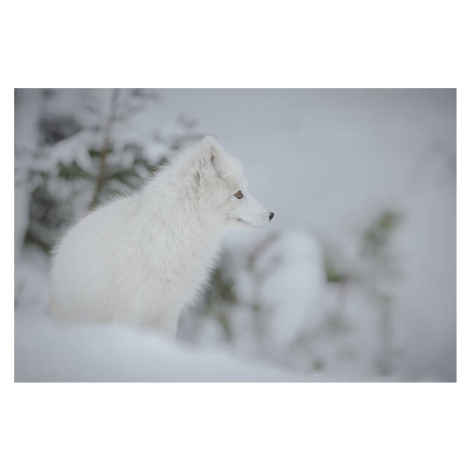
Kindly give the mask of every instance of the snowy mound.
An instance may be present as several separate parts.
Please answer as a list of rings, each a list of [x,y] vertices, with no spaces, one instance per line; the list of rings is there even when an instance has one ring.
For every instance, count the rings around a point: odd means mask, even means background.
[[[65,326],[55,323],[47,318],[36,318],[17,316],[15,320],[15,381],[20,382],[207,382],[238,382],[242,381],[263,382],[299,381],[307,379],[292,375],[270,366],[243,362],[219,351],[215,353],[176,346],[150,332],[131,328],[123,325],[83,325]]]

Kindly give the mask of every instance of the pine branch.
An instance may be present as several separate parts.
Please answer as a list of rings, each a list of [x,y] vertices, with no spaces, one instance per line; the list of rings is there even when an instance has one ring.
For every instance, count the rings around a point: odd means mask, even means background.
[[[110,114],[106,123],[105,127],[103,148],[99,154],[100,164],[99,172],[92,201],[89,206],[90,210],[98,203],[100,194],[105,181],[106,169],[106,162],[108,154],[111,152],[111,146],[110,137],[112,126],[116,118],[117,102],[120,90],[118,89],[114,89],[111,101],[111,107]]]

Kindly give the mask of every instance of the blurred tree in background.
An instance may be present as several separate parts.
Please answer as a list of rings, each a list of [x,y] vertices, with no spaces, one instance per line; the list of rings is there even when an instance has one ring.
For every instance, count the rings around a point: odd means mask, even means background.
[[[16,186],[27,186],[29,205],[24,240],[25,244],[35,244],[48,253],[62,228],[83,215],[101,202],[117,194],[124,193],[137,188],[168,159],[170,154],[186,142],[199,139],[200,135],[191,132],[196,122],[180,119],[176,124],[173,134],[164,136],[156,132],[148,139],[140,139],[125,130],[129,122],[149,105],[158,105],[159,96],[157,92],[137,89],[113,90],[74,90],[69,92],[75,100],[75,104],[64,109],[59,106],[64,97],[64,90],[17,90],[15,99],[20,102],[30,100],[34,94],[40,110],[31,126],[37,126],[36,144],[27,149],[16,149],[17,159]],[[17,119],[29,119],[24,114]]]

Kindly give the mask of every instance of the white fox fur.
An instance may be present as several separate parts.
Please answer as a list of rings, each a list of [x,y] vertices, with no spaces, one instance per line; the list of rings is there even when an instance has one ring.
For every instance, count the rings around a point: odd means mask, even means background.
[[[52,313],[55,318],[70,320],[120,321],[153,326],[171,337],[175,337],[179,315],[183,308],[192,303],[205,285],[215,264],[224,233],[231,228],[259,227],[267,224],[274,215],[250,195],[239,161],[226,153],[213,137],[208,136],[191,148],[184,151],[158,173],[138,192],[133,195],[117,199],[94,210],[68,231],[55,250],[52,266]]]

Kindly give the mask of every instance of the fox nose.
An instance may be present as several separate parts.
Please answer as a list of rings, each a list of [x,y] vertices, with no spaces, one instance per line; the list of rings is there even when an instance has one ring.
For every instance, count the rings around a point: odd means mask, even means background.
[[[269,218],[270,222],[273,218],[274,216],[274,213],[272,212],[270,212]]]

